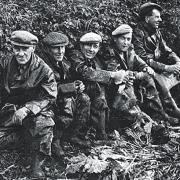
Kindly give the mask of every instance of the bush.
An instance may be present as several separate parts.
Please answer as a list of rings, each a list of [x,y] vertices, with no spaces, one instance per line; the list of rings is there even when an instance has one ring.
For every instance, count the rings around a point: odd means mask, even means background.
[[[27,30],[38,36],[39,40],[41,40],[48,33],[52,31],[61,31],[65,33],[69,37],[70,41],[69,48],[74,48],[79,37],[84,33],[88,31],[93,31],[99,33],[103,38],[105,44],[110,42],[111,33],[116,27],[122,23],[126,23],[130,24],[133,28],[136,26],[138,19],[138,10],[141,4],[147,1],[142,0],[140,4],[138,0],[98,0],[100,1],[92,0],[45,0],[47,1],[39,0],[2,0],[0,4],[0,8],[1,12],[0,17],[0,30],[1,54],[4,55],[10,50],[10,42],[9,38],[12,31],[16,30],[21,29]],[[178,34],[180,34],[179,29],[179,24],[180,9],[179,11],[180,3],[176,0],[166,0],[162,2],[159,0],[155,1],[164,8],[162,30],[165,39],[171,47],[173,47],[173,43]]]

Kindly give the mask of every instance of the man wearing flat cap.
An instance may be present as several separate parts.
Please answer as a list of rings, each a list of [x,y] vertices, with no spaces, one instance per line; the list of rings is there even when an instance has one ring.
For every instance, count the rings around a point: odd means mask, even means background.
[[[54,106],[55,120],[54,140],[53,141],[52,152],[58,157],[63,157],[64,153],[60,143],[62,138],[62,135],[65,134],[67,135],[69,131],[68,137],[71,142],[80,146],[87,147],[89,146],[88,140],[87,142],[84,137],[80,132],[85,127],[89,117],[90,109],[89,97],[85,94],[83,92],[85,88],[84,84],[79,80],[72,80],[70,71],[71,65],[67,58],[65,56],[65,49],[69,41],[67,36],[59,32],[50,32],[43,40],[44,49],[43,54],[43,58],[46,62],[52,69],[55,75],[56,80],[58,84],[58,97],[56,101],[56,105]]]
[[[98,52],[100,48],[100,44],[102,40],[101,36],[93,32],[91,32],[84,34],[80,39],[80,49],[76,50],[73,51],[70,57],[70,61],[72,62],[72,66],[76,77],[82,80],[86,87],[86,93],[89,95],[91,103],[90,112],[90,121],[96,129],[96,138],[99,139],[107,139],[105,125],[108,120],[109,114],[109,109],[107,105],[105,87],[114,82],[114,80],[121,79],[121,73],[117,72],[113,72],[107,71],[105,69],[105,64],[102,59],[98,56]]]
[[[166,118],[166,115],[164,111],[160,100],[158,94],[153,78],[154,74],[154,70],[145,63],[135,52],[132,43],[131,45],[132,35],[133,32],[131,27],[127,24],[123,24],[116,28],[112,33],[114,44],[112,44],[109,55],[106,56],[107,70],[113,71],[124,70],[124,75],[122,72],[122,76],[125,76],[124,81],[120,83],[115,83],[118,85],[113,85],[108,92],[111,92],[111,95],[108,95],[109,99],[109,105],[110,105],[113,118],[111,118],[115,120],[114,124],[116,129],[118,126],[123,127],[130,126],[136,122],[137,122],[144,118],[147,119],[148,115],[145,112],[151,115],[155,113],[161,114],[163,118]],[[147,111],[142,112],[138,105],[136,96],[134,90],[138,90],[141,92],[140,97],[140,101],[144,110]]]
[[[151,67],[153,68],[156,73],[155,78],[159,87],[160,95],[164,108],[168,114],[176,118],[177,124],[180,118],[180,110],[173,98],[170,92],[170,89],[179,83],[180,67],[180,59],[166,44],[159,29],[159,25],[162,21],[161,16],[162,7],[157,4],[148,2],[142,5],[140,9],[139,15],[141,20],[138,25],[134,32],[134,36],[133,41],[135,48],[136,53]]]
[[[32,176],[39,179],[39,178],[44,177],[44,173],[41,168],[42,163],[45,156],[51,155],[51,144],[53,136],[53,128],[54,124],[53,117],[53,113],[50,109],[56,98],[57,94],[57,86],[54,75],[52,71],[47,64],[34,53],[35,48],[38,42],[38,38],[29,32],[22,30],[18,30],[11,33],[11,41],[13,52],[12,56],[7,57],[4,61],[1,61],[1,92],[0,96],[1,100],[0,104],[1,108],[0,112],[1,122],[0,124],[2,128],[11,134],[6,138],[2,137],[1,142],[1,148],[6,148],[10,145],[13,145],[13,141],[17,139],[16,143],[20,143],[18,137],[23,135],[23,138],[28,131],[32,141],[33,155]]]

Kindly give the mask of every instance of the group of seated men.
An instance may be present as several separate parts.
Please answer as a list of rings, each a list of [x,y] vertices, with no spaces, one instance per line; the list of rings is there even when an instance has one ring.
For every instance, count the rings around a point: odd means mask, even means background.
[[[36,45],[38,44],[38,38],[29,32],[22,30],[14,31],[11,35],[11,41],[13,53],[0,62],[0,72],[1,78],[0,82],[1,130],[9,133],[9,136],[3,136],[0,138],[1,148],[6,148],[22,139],[26,139],[26,135],[31,137],[33,153],[32,170],[32,176],[36,178],[44,177],[44,173],[41,168],[42,162],[45,156],[51,155],[51,145],[53,153],[59,157],[65,155],[61,146],[62,137],[66,135],[69,141],[80,146],[87,147],[91,145],[85,138],[85,130],[88,125],[93,126],[96,130],[96,139],[107,139],[106,129],[109,127],[116,129],[130,126],[143,119],[148,119],[157,113],[164,121],[168,122],[172,125],[178,125],[180,117],[180,110],[171,95],[170,89],[179,83],[180,67],[180,59],[176,55],[166,44],[158,28],[161,21],[161,6],[154,3],[146,3],[141,6],[140,11],[141,22],[134,32],[128,24],[123,24],[118,27],[112,33],[113,45],[107,48],[107,52],[105,56],[98,56],[102,41],[102,37],[94,32],[89,32],[80,37],[78,49],[72,51],[68,56],[68,60],[65,56],[65,49],[69,42],[68,38],[65,34],[57,32],[50,32],[43,40],[43,51],[41,59],[34,53]],[[132,36],[134,45],[131,44]]]

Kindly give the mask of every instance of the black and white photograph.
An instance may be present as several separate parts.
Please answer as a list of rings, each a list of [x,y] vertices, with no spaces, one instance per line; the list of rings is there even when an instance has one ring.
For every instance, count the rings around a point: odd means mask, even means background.
[[[0,180],[180,180],[180,32],[180,0],[174,0],[49,0],[0,0]]]

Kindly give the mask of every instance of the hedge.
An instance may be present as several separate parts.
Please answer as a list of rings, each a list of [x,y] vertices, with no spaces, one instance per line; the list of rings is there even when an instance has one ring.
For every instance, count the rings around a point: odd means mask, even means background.
[[[20,29],[27,30],[38,36],[40,42],[46,34],[52,31],[62,31],[69,37],[70,41],[68,48],[74,48],[80,36],[86,32],[93,31],[102,35],[104,44],[108,43],[111,37],[111,33],[116,27],[122,23],[127,23],[134,28],[138,21],[138,8],[147,0],[98,0],[100,1],[92,0],[45,0],[47,1],[39,0],[1,0],[0,7],[0,42],[1,57],[7,54],[11,49],[9,37],[12,31]],[[163,22],[161,28],[165,39],[170,47],[175,48],[174,43],[175,39],[177,45],[179,43],[178,36],[180,33],[180,2],[177,0],[158,0],[156,1],[151,1],[160,4],[163,8]]]

